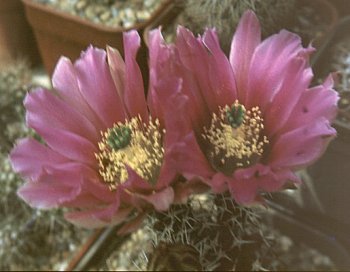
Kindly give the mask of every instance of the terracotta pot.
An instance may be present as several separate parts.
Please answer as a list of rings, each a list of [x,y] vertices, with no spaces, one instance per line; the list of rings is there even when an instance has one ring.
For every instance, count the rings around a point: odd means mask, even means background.
[[[14,59],[23,57],[28,59],[32,64],[38,63],[40,59],[39,54],[36,47],[34,36],[29,25],[26,20],[24,12],[23,6],[20,0],[1,0],[0,3],[0,62],[6,62]]]
[[[63,55],[73,60],[78,58],[82,50],[85,50],[90,44],[104,49],[108,45],[116,48],[123,54],[122,32],[132,29],[128,28],[112,27],[100,25],[70,14],[59,11],[51,7],[40,4],[30,0],[22,0],[25,5],[27,17],[34,31],[45,67],[49,74],[51,75],[59,58]],[[150,20],[144,22],[133,26],[132,28],[136,29],[140,32],[157,17],[168,4],[168,1],[158,8]],[[139,63],[144,73],[147,68],[147,59],[145,49],[143,46],[139,52],[138,59]]]

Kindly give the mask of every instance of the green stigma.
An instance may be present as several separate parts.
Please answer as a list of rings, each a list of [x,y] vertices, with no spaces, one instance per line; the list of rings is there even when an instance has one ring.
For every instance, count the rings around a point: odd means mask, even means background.
[[[237,128],[243,123],[246,111],[244,106],[240,104],[236,103],[235,103],[230,107],[232,108],[227,108],[226,113],[226,119],[229,125],[234,128]]]
[[[129,145],[129,144],[131,140],[131,130],[129,127],[125,126],[120,126],[122,127],[116,127],[112,129],[109,133],[107,140],[107,142],[110,148],[114,149],[112,150],[117,150],[122,149]]]

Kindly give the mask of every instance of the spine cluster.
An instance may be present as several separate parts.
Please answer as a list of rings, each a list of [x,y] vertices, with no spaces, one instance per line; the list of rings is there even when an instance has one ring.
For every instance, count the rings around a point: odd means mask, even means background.
[[[188,266],[188,260],[197,258],[203,270],[207,271],[220,270],[248,270],[255,269],[259,259],[259,249],[266,243],[259,227],[260,221],[256,211],[249,208],[238,206],[229,195],[201,195],[192,197],[187,205],[181,205],[173,206],[167,213],[155,213],[149,216],[146,225],[155,249],[148,259],[155,271],[159,267],[164,267],[163,261],[167,258],[158,258],[157,254],[164,254],[164,250],[160,251],[156,249],[165,245],[170,249],[167,251],[175,251],[180,246],[188,245],[189,250],[177,255],[178,259],[176,263],[184,263]],[[197,266],[197,262],[193,261],[193,271]],[[171,250],[171,245],[175,248]],[[156,264],[154,260],[159,260]],[[187,261],[182,260],[184,257]],[[194,252],[198,252],[197,256]]]

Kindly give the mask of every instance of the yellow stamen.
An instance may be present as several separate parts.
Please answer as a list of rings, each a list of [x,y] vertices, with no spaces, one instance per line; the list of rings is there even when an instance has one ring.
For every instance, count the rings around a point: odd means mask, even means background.
[[[219,114],[213,114],[211,123],[209,128],[204,128],[204,132],[202,136],[206,143],[207,149],[207,155],[216,168],[228,174],[232,174],[235,168],[244,167],[251,164],[251,160],[261,156],[263,154],[265,145],[269,143],[267,137],[262,134],[264,128],[263,121],[259,107],[253,107],[252,109],[248,110],[236,100],[234,104],[230,107],[227,105],[223,108],[219,108]]]
[[[154,121],[151,120],[146,124],[142,122],[140,117],[135,117],[130,120],[123,123],[119,122],[104,132],[102,132],[102,138],[98,145],[99,149],[99,153],[95,154],[99,167],[99,172],[104,181],[108,186],[110,190],[115,190],[119,184],[125,182],[128,178],[128,174],[126,165],[133,169],[139,175],[150,183],[154,185],[158,176],[163,159],[164,151],[162,143],[162,138],[165,131],[160,131],[160,124],[158,118]],[[123,144],[115,144],[120,142],[121,140]]]

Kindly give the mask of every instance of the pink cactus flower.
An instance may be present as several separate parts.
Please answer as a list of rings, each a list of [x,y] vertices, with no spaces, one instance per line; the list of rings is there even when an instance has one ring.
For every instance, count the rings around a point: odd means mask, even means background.
[[[18,191],[18,195],[31,206],[39,208],[49,208],[61,206],[73,208],[65,215],[66,219],[79,226],[90,228],[101,227],[120,223],[131,218],[136,222],[140,222],[147,209],[166,211],[174,200],[174,189],[170,186],[177,176],[173,163],[172,153],[182,136],[171,133],[175,120],[173,114],[163,114],[163,108],[175,112],[184,110],[184,96],[179,93],[181,82],[170,75],[165,78],[157,77],[157,69],[150,67],[152,72],[150,96],[150,107],[146,104],[142,75],[135,59],[140,43],[140,38],[135,30],[124,34],[125,62],[117,50],[108,47],[107,51],[89,47],[73,65],[69,59],[62,57],[57,64],[52,81],[55,92],[40,88],[29,93],[24,101],[27,125],[32,128],[41,136],[45,143],[41,143],[31,138],[20,140],[10,154],[13,168],[25,178],[26,182]],[[153,91],[165,95],[157,98]],[[158,61],[150,59],[152,64]]]
[[[333,81],[331,75],[319,86],[309,87],[313,76],[308,60],[310,53],[314,51],[313,47],[303,48],[299,36],[284,30],[261,41],[260,25],[256,16],[252,11],[247,11],[242,17],[232,40],[230,56],[226,57],[220,47],[215,30],[207,30],[203,36],[196,37],[187,29],[179,26],[175,44],[165,45],[159,30],[153,30],[149,38],[151,44],[162,44],[159,49],[172,55],[173,64],[168,74],[174,74],[183,79],[182,92],[188,97],[188,106],[182,114],[186,116],[187,125],[192,127],[192,133],[187,136],[188,143],[182,151],[187,152],[186,159],[178,162],[185,177],[189,179],[199,178],[215,192],[219,193],[229,190],[234,199],[239,203],[247,204],[261,199],[262,193],[278,191],[292,183],[297,184],[301,182],[294,171],[310,164],[320,157],[330,140],[336,135],[336,130],[329,125],[337,113],[337,94],[333,89]]]

